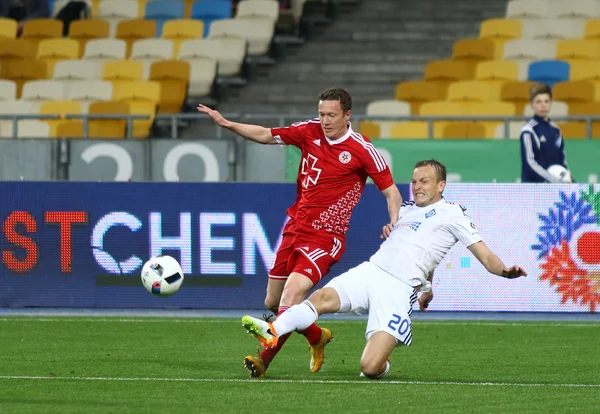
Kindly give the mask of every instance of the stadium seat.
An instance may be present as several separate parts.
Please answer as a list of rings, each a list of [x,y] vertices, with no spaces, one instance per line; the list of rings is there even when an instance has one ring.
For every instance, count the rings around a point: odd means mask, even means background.
[[[175,19],[183,19],[185,15],[185,4],[181,1],[176,1],[160,0],[158,1],[151,1],[146,3],[145,14],[144,18],[154,20],[156,21],[156,37],[161,37],[163,24],[168,20]]]
[[[39,114],[39,105],[35,102],[19,100],[7,101],[0,101],[0,113],[7,115],[32,115]],[[0,120],[0,137],[5,138],[13,138],[13,124],[12,120]]]
[[[502,58],[504,48],[504,44],[508,41],[521,38],[522,32],[522,22],[517,19],[489,19],[482,22],[480,28],[480,38],[493,41],[495,45],[494,47],[496,54],[495,58],[498,59]]]
[[[155,62],[151,65],[150,70],[149,80],[159,83],[160,87],[160,98],[158,104],[158,113],[176,113],[180,112],[186,97],[191,73],[191,67],[189,62],[177,60],[165,60]],[[209,95],[210,87],[204,94],[199,96]]]
[[[588,39],[566,39],[558,42],[556,52],[556,59],[565,61],[576,60],[589,60],[600,59],[600,40]]]
[[[485,132],[484,126],[474,122],[466,121],[459,121],[450,123],[444,126],[441,137],[439,138],[448,139],[480,139],[484,138]]]
[[[21,98],[22,100],[35,101],[39,101],[60,100],[65,99],[66,91],[65,84],[59,80],[32,80],[24,83]]]
[[[361,135],[366,136],[373,139],[377,139],[382,137],[381,133],[381,129],[379,124],[375,122],[365,121],[360,121],[358,125],[358,131]],[[391,136],[391,131],[390,134],[383,138],[387,138]]]
[[[92,120],[91,118],[88,124],[90,138],[114,139],[125,138],[127,122],[125,119],[100,119]],[[90,103],[89,109],[89,115],[130,115],[130,109],[128,104],[124,102],[108,101]]]
[[[235,17],[236,19],[245,18],[264,17],[270,20],[274,23],[277,21],[279,14],[279,5],[278,1],[272,0],[256,0],[252,1],[246,0],[238,3],[237,11]]]
[[[90,80],[85,81],[83,80],[75,82],[68,88],[67,99],[70,100],[79,102],[81,105],[81,109],[82,113],[87,113],[92,103],[100,101],[111,101],[113,94],[113,85],[110,81]]]
[[[505,44],[503,59],[534,59],[538,60],[549,59],[553,59],[556,55],[556,49],[558,41],[557,39],[520,39],[509,41]]]
[[[135,42],[142,39],[146,39],[155,38],[156,32],[156,22],[153,20],[148,20],[139,19],[135,20],[123,20],[118,23],[116,31],[116,38],[126,41],[126,55],[128,58],[131,54],[132,49]]]
[[[145,138],[149,135],[156,111],[157,106],[160,101],[161,94],[160,87],[160,83],[151,81],[144,82],[124,82],[118,85],[113,94],[113,100],[129,104],[130,113],[138,115],[147,115],[151,118],[148,120],[137,120],[133,121],[133,127],[132,136],[135,138]]]
[[[517,65],[518,71],[517,80],[522,81],[527,80],[529,68],[529,66],[536,60],[532,59],[528,59],[524,58],[522,59],[512,59],[507,61],[509,62],[513,62]]]
[[[563,101],[553,100],[552,105],[550,112],[550,117],[557,117],[568,116],[570,113],[569,105]],[[525,116],[532,117],[534,116],[534,112],[530,105],[526,105],[523,114]]]
[[[0,79],[0,101],[9,101],[17,99],[17,84],[13,81],[4,79]]]
[[[45,19],[37,19],[25,20],[21,37],[23,39],[32,41],[36,43],[44,39],[53,38],[59,38],[63,36],[63,23],[61,20],[51,19]]]
[[[574,116],[598,116],[600,113],[600,102],[588,102],[584,103],[576,103],[569,107],[569,115]],[[595,120],[592,124],[592,138],[600,138],[600,122]],[[584,121],[574,121],[580,123],[585,125]],[[577,134],[570,134],[574,136]]]
[[[588,20],[586,24],[585,23],[584,34],[584,38],[589,39],[600,39],[600,18],[598,19],[594,19]]]
[[[6,78],[13,62],[18,65],[22,59],[35,59],[37,47],[35,43],[27,40],[17,39],[2,39],[0,42],[0,78]]]
[[[596,100],[597,92],[594,83],[589,81],[566,81],[564,82],[559,82],[554,85],[553,92],[553,98],[556,100],[562,101],[566,103],[571,107],[575,104],[589,102]]]
[[[457,121],[452,121],[450,117],[463,116],[468,115],[467,110],[468,106],[463,102],[438,101],[424,103],[420,108],[420,116],[449,116],[449,120],[442,120],[433,122],[434,130],[434,138],[441,138],[443,135],[444,128],[451,123]]]
[[[7,18],[0,18],[0,39],[15,39],[17,34],[17,28],[18,24],[17,24],[16,20]]]
[[[54,70],[53,79],[58,80],[91,80],[100,78],[102,69],[102,64],[94,61],[84,60],[64,60],[56,63]]]
[[[168,60],[173,58],[174,54],[174,46],[172,41],[167,39],[142,39],[137,41],[133,45],[132,52],[130,58],[142,64],[142,78],[136,80],[148,79],[150,71],[150,65],[157,60]],[[163,26],[166,30],[167,25]]]
[[[472,106],[469,110],[470,115],[477,116],[492,116],[490,117],[504,116],[508,117],[517,115],[515,105],[509,102],[483,102]],[[496,137],[496,128],[503,123],[496,121],[489,121],[482,120],[474,123],[479,126],[483,127],[483,133],[479,138],[491,139]]]
[[[250,20],[226,19],[219,20],[212,23],[209,34],[209,38],[238,38],[247,40],[248,44],[247,53],[252,56],[262,55],[268,52],[274,32],[274,25],[268,19],[262,18],[262,20],[258,18]]]
[[[523,128],[524,122],[513,122],[509,122],[508,137],[505,137],[506,133],[504,123],[499,124],[496,128],[495,133],[495,139],[502,139],[506,138],[511,139],[520,139],[521,129]]]
[[[167,39],[173,42],[173,48],[174,52],[167,58],[169,59],[173,58],[177,54],[182,41],[192,39],[202,39],[204,36],[204,25],[202,21],[189,19],[176,19],[165,22],[162,33],[162,38]]]
[[[34,80],[41,80],[47,78],[47,68],[45,63],[36,60],[24,59],[10,61],[10,65],[6,65],[6,69],[7,69],[5,78],[16,82],[17,88],[17,96],[20,98],[24,83]]]
[[[520,81],[516,82],[509,82],[503,85],[501,91],[501,101],[514,103],[516,113],[523,113],[525,106],[529,105],[530,98],[529,96],[531,87],[537,83],[533,81]]]
[[[240,74],[242,70],[242,65],[246,56],[247,45],[247,41],[241,38],[235,37],[225,37],[213,39],[219,44],[218,74],[221,77],[235,76]]]
[[[518,80],[519,74],[519,67],[517,63],[510,61],[497,60],[495,61],[484,61],[479,63],[477,67],[475,79],[479,81],[501,81],[505,82]]]
[[[387,117],[396,116],[408,116],[411,112],[411,105],[406,102],[395,100],[379,100],[377,101],[373,101],[368,104],[366,110],[366,115],[371,118],[370,121],[379,124],[380,136],[387,137],[391,134],[391,125],[399,121],[378,119],[377,116],[383,116]]]
[[[553,3],[553,6],[556,10],[556,16],[561,19],[566,19],[575,20],[584,25],[586,20],[600,17],[600,3],[595,0],[577,0],[575,1],[560,1]]]
[[[579,38],[583,37],[585,25],[573,20],[549,19],[545,19],[543,20],[537,20],[525,21],[523,25],[523,39],[564,39]]]
[[[454,44],[452,58],[456,60],[469,60],[473,61],[490,60],[495,60],[496,54],[495,45],[493,41],[486,39],[464,39],[458,41]]]
[[[494,82],[478,81],[462,81],[450,84],[448,88],[448,96],[447,100],[454,102],[460,101],[473,102],[483,102],[495,100],[499,100],[500,98],[501,84],[497,86]]]
[[[126,58],[126,41],[119,39],[95,39],[88,42],[82,59],[100,62],[105,62],[111,60],[121,60]]]
[[[22,119],[17,121],[17,138],[50,138],[50,128],[47,122],[31,119]],[[1,127],[2,129],[1,135],[4,137],[13,137],[13,124],[12,123],[2,123]]]
[[[208,95],[212,90],[217,73],[218,59],[220,58],[219,41],[214,39],[202,39],[198,40],[187,40],[182,42],[177,59],[187,62],[190,66],[190,74],[188,90],[190,96],[195,96],[199,97]]]
[[[51,134],[54,133],[53,137],[62,138],[84,138],[84,128],[83,121],[79,120],[61,120],[57,122],[56,127],[53,132],[51,128]]]
[[[103,66],[101,79],[105,81],[111,81],[116,88],[121,82],[140,81],[143,79],[143,66],[142,62],[135,60],[114,60],[106,62]]]
[[[110,36],[114,37],[116,34],[118,23],[123,20],[137,19],[139,15],[138,11],[139,7],[137,0],[102,0],[99,5],[98,18],[103,19],[109,22],[110,30]]]
[[[510,0],[507,5],[506,17],[509,18],[525,19],[540,18],[547,18],[556,16],[556,12],[546,0]]]
[[[473,79],[475,74],[475,66],[464,60],[439,60],[428,62],[425,67],[424,79],[427,81],[444,81],[449,84],[452,81],[456,81]]]
[[[600,60],[589,60],[587,61],[575,61],[570,63],[570,81],[600,80]]]
[[[446,99],[448,86],[445,82],[441,83],[429,81],[408,81],[408,82],[397,83],[395,96],[396,100],[405,101],[411,105],[411,114],[419,114],[421,105],[426,102],[439,101]]]
[[[232,17],[231,2],[227,0],[201,0],[193,3],[191,14],[191,18],[202,20],[204,23],[204,37],[208,37],[211,23],[216,20],[231,18]]]
[[[405,122],[401,122],[395,123],[391,126],[391,130],[389,138],[394,139],[425,139],[429,138],[429,127],[428,122],[422,121],[409,121]],[[441,132],[440,128],[437,129]],[[434,131],[434,136],[436,135]]]
[[[76,20],[71,23],[69,30],[69,38],[79,41],[80,47],[80,57],[82,57],[86,47],[87,42],[94,39],[98,39],[107,38],[110,33],[110,25],[108,21],[102,20]]]
[[[56,63],[60,61],[72,59],[78,59],[80,55],[79,49],[80,45],[78,41],[71,39],[59,38],[61,39],[45,39],[39,42],[38,48],[37,59],[46,63],[48,76],[53,74]]]
[[[534,80],[549,85],[551,88],[555,83],[568,80],[569,78],[569,64],[566,62],[550,60],[546,60],[542,61],[538,61],[531,64],[529,68],[528,80]]]
[[[58,115],[62,118],[55,120],[46,120],[50,128],[49,137],[56,137],[58,125],[65,120],[65,116],[69,114],[81,114],[81,103],[73,101],[61,100],[49,101],[43,102],[40,106],[40,114],[53,115]]]

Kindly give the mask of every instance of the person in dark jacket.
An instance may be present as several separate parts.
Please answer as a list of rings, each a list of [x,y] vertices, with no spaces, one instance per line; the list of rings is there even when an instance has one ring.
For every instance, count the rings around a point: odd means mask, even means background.
[[[563,182],[567,180],[555,177],[548,172],[548,168],[553,165],[560,165],[568,170],[562,134],[558,126],[550,120],[549,113],[552,103],[552,91],[548,85],[538,84],[532,87],[530,94],[530,100],[534,115],[523,127],[520,134],[522,169],[521,183]]]
[[[0,0],[0,17],[8,18],[16,20],[19,24],[19,33],[20,33],[25,20],[50,17],[50,13],[48,0]]]

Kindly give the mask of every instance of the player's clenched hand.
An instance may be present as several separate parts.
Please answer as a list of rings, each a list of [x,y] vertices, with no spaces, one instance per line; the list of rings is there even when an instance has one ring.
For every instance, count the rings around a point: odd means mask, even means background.
[[[428,291],[430,292],[425,292],[421,294],[418,300],[419,304],[419,307],[421,311],[426,311],[429,305],[433,298],[433,291]]]
[[[521,267],[516,265],[511,266],[513,267],[508,268],[504,268],[503,273],[503,277],[510,279],[518,278],[519,277],[523,276],[527,276],[527,272]]]
[[[217,125],[221,127],[227,127],[229,123],[229,121],[222,116],[218,111],[214,110],[211,109],[204,105],[200,104],[199,104],[197,108],[199,112],[207,114],[215,123]]]
[[[380,237],[382,239],[387,239],[391,233],[391,232],[393,229],[394,225],[390,223],[382,227],[382,233]]]

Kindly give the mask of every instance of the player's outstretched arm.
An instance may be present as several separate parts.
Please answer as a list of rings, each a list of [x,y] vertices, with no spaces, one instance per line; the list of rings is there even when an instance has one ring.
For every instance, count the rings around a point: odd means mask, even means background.
[[[488,272],[505,278],[512,279],[527,275],[526,271],[521,266],[514,265],[511,267],[506,267],[502,261],[487,247],[483,241],[479,241],[469,246],[468,248],[472,253],[484,266]]]
[[[200,104],[197,108],[199,112],[207,114],[214,122],[217,126],[228,129],[246,139],[263,144],[277,144],[277,142],[272,135],[270,129],[260,126],[233,122],[226,119],[217,111]]]
[[[388,206],[388,210],[390,221],[387,225],[383,227],[382,232],[381,238],[386,240],[389,236],[393,228],[397,224],[399,217],[399,213],[402,203],[402,197],[396,185],[394,184],[382,190],[382,193],[386,198]]]

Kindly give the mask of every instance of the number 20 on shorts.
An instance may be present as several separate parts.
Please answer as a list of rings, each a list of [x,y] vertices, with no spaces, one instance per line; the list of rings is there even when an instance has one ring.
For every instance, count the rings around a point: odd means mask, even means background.
[[[408,319],[402,319],[400,315],[394,314],[392,314],[393,318],[389,321],[388,326],[392,331],[397,331],[400,335],[404,335],[407,331],[409,327],[409,323]]]

